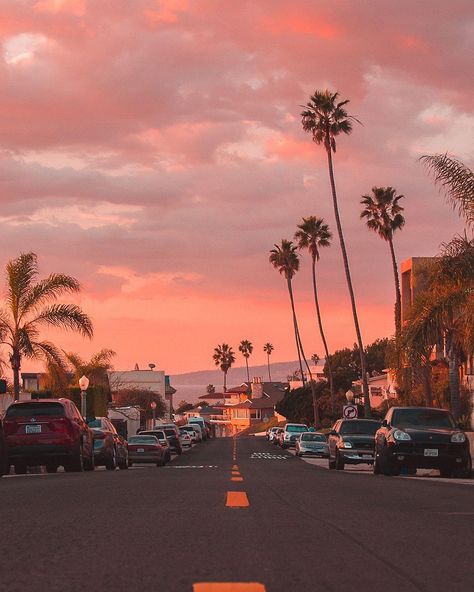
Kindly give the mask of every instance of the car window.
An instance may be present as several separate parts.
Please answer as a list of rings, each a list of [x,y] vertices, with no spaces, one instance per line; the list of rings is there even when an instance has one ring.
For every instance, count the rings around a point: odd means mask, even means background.
[[[305,432],[308,430],[307,426],[303,425],[290,425],[286,426],[286,432],[301,433]]]
[[[150,432],[152,431],[141,432],[142,435],[150,435],[154,436],[159,439],[166,439],[166,437],[163,431],[156,431]]]
[[[323,434],[304,434],[300,437],[302,441],[317,442],[325,442],[326,440]]]
[[[456,425],[450,413],[444,410],[428,409],[419,409],[413,408],[411,409],[400,409],[394,410],[391,424],[396,427],[411,427],[444,428],[455,428]]]
[[[339,432],[341,434],[368,435],[374,435],[379,428],[381,423],[377,422],[368,420],[349,420],[342,422]]]
[[[102,429],[102,423],[101,419],[96,419],[90,420],[87,422],[87,425],[91,428],[95,428]]]
[[[5,419],[47,416],[52,416],[65,417],[65,410],[63,405],[60,403],[31,402],[33,403],[24,403],[11,405],[7,410],[5,415]]]
[[[129,444],[156,444],[158,440],[155,436],[132,436],[128,439]]]

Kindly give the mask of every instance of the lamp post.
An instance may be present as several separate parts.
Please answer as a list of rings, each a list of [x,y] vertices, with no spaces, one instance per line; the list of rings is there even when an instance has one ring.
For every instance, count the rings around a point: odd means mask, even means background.
[[[90,382],[87,377],[83,375],[79,380],[79,386],[81,390],[81,414],[85,419],[87,415],[87,390]]]
[[[152,408],[153,418],[153,427],[155,427],[156,417],[156,409],[157,405],[155,401],[152,401],[150,404],[151,410]]]

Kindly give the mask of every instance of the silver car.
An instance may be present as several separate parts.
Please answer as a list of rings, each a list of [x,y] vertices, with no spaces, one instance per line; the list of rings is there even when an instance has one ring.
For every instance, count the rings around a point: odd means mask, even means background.
[[[296,456],[302,457],[304,455],[311,455],[323,458],[328,458],[329,453],[327,441],[325,435],[319,432],[303,432],[296,441]]]

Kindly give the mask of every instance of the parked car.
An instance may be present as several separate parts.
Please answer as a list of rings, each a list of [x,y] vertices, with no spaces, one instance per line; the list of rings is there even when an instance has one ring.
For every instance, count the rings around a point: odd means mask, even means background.
[[[55,473],[61,464],[66,471],[94,470],[94,460],[93,435],[74,403],[69,399],[45,399],[32,401],[16,402],[9,406],[6,412],[3,423],[8,470],[12,464],[17,474],[26,474],[28,466],[45,466],[48,473]]]
[[[210,435],[210,430],[205,420],[201,417],[191,417],[193,418],[189,418],[188,422],[191,426],[196,424],[201,428],[201,432],[203,441],[209,439]]]
[[[182,427],[179,429],[186,430],[190,435],[193,443],[197,443],[201,441],[202,437],[200,427],[196,425],[198,424],[191,425],[187,424],[189,425],[180,426]]]
[[[375,420],[361,419],[351,419],[351,420],[340,419],[334,425],[328,436],[328,446],[329,450],[328,463],[330,469],[344,470],[345,464],[373,464],[374,456],[375,441],[374,437],[376,432],[381,425],[381,422]]]
[[[307,432],[303,432],[296,441],[296,456],[302,457],[304,455],[312,455],[323,458],[328,458],[328,446],[326,436],[322,433],[314,431],[309,431]]]
[[[191,448],[192,446],[192,439],[190,433],[182,428],[179,428],[180,437],[181,446]]]
[[[306,424],[288,423],[284,427],[282,432],[280,432],[279,437],[279,441],[280,445],[283,449],[295,446],[297,438],[304,432],[308,432],[308,427]]]
[[[155,429],[158,428],[164,432],[168,441],[172,451],[179,455],[183,454],[182,453],[182,447],[179,436],[179,430],[175,424],[160,424],[159,426],[155,426]]]
[[[123,437],[119,435],[113,423],[106,417],[99,417],[88,420],[88,426],[92,430],[94,438],[94,462],[96,466],[105,466],[107,470],[115,470],[117,466],[122,470],[128,468],[128,453],[127,442]]]
[[[456,423],[450,412],[446,410],[422,407],[392,407],[388,412],[375,436],[375,460],[373,470],[375,474],[381,473],[388,476],[400,474],[401,470],[406,468],[414,470],[420,468],[439,469],[441,477],[470,477],[472,473],[472,463],[468,438]]]
[[[275,431],[273,435],[273,437],[271,441],[274,445],[279,445],[280,441],[280,436],[283,431],[283,429],[282,427],[278,427]]]
[[[135,463],[153,463],[160,467],[165,465],[166,461],[166,447],[161,444],[160,443],[156,435],[150,434],[141,434],[129,437],[128,444],[128,450],[129,454],[128,459],[128,466],[131,467]]]
[[[7,473],[7,460],[6,447],[3,432],[3,427],[0,415],[0,477]]]
[[[266,435],[267,440],[270,442],[272,441],[275,433],[278,429],[279,428],[275,426],[268,429]]]
[[[168,463],[171,459],[171,449],[169,441],[166,435],[164,430],[156,428],[154,429],[141,431],[139,435],[151,435],[155,436],[158,440],[160,444],[164,449],[165,463]]]

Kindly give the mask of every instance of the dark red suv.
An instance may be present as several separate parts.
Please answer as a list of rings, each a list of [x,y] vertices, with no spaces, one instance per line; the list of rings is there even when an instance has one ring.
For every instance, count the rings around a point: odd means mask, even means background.
[[[13,465],[17,474],[25,474],[28,466],[34,466],[45,465],[47,472],[55,473],[61,464],[66,471],[94,470],[93,437],[92,433],[73,402],[67,399],[45,399],[36,401],[14,402],[6,411],[3,423],[4,437],[8,467]]]

